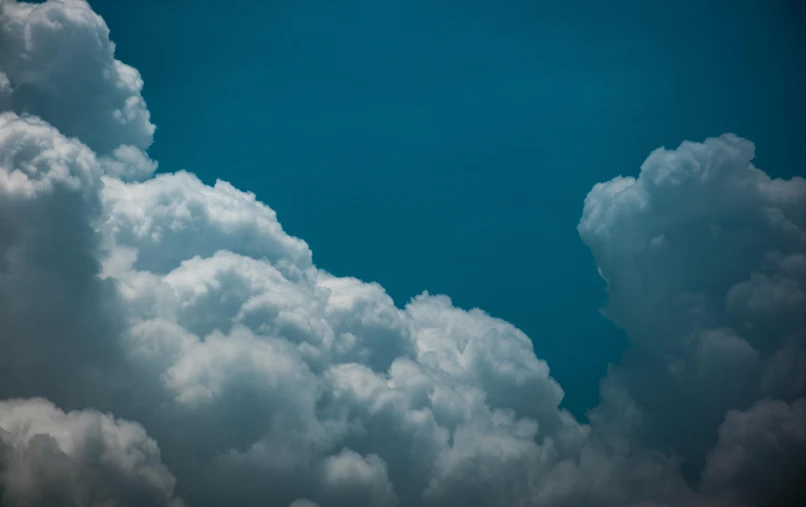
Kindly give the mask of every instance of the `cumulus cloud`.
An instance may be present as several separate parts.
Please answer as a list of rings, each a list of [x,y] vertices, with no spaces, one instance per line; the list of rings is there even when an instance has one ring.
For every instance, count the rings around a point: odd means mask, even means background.
[[[143,82],[137,70],[113,58],[115,45],[109,40],[109,31],[103,20],[82,0],[63,0],[34,4],[9,0],[0,4],[0,67],[5,78],[0,78],[0,94],[10,97],[11,109],[19,114],[29,114],[44,118],[66,136],[78,138],[96,152],[106,155],[122,144],[145,150],[150,145],[155,128],[149,121],[149,112],[141,95]]]
[[[81,391],[97,391],[112,377],[105,377],[104,370],[113,366],[119,344],[108,338],[118,332],[118,312],[114,307],[115,286],[97,279],[99,242],[93,226],[101,212],[99,195],[101,166],[94,153],[78,141],[64,137],[53,127],[39,119],[0,112],[0,264],[0,321],[3,325],[0,341],[3,351],[0,355],[0,397],[29,396],[44,392],[62,402],[74,402]]]
[[[67,505],[176,505],[180,497],[188,506],[528,506],[761,506],[787,488],[783,471],[803,455],[803,400],[806,395],[806,328],[801,310],[806,278],[806,184],[803,179],[774,180],[752,165],[754,145],[731,134],[652,153],[637,175],[596,185],[587,197],[578,229],[608,284],[607,315],[628,333],[632,349],[601,383],[602,401],[584,424],[559,407],[565,393],[533,350],[530,339],[513,325],[478,310],[457,309],[447,296],[422,294],[399,309],[380,285],[332,275],[316,266],[306,242],[286,234],[272,209],[222,180],[209,187],[189,173],[159,174],[145,152],[153,136],[137,71],[115,60],[107,27],[83,0],[51,0],[38,5],[7,1],[0,5],[0,224],[0,400],[0,468],[6,505],[38,505],[59,494]]]
[[[376,455],[371,455],[364,457],[350,450],[344,450],[339,454],[327,457],[323,462],[322,480],[325,498],[339,498],[342,505],[365,505],[369,507],[395,506],[399,503],[389,479],[387,467],[384,461]]]
[[[225,250],[258,259],[264,258],[276,266],[303,270],[311,265],[311,252],[303,241],[286,234],[277,220],[275,212],[257,200],[253,194],[238,191],[226,182],[218,181],[214,187],[206,186],[193,175],[185,172],[162,174],[139,184],[127,184],[112,178],[106,178],[102,195],[106,211],[106,232],[116,245],[135,248],[138,254],[136,267],[156,273],[163,273],[178,266],[183,261],[195,256],[207,257],[219,250]]]
[[[161,462],[160,452],[156,442],[149,438],[141,426],[93,411],[63,412],[41,398],[24,400],[8,400],[0,402],[0,484],[4,505],[49,506],[135,506],[156,505],[168,507],[181,507],[183,503],[172,496],[176,480]]]
[[[730,134],[699,143],[685,142],[676,150],[656,149],[643,164],[639,178],[620,178],[595,186],[587,198],[578,232],[594,253],[602,276],[608,281],[609,299],[604,313],[627,332],[633,346],[626,361],[612,372],[604,384],[618,384],[618,391],[633,399],[640,408],[641,426],[635,429],[646,444],[663,445],[686,457],[688,466],[698,470],[716,439],[716,429],[729,409],[743,410],[766,394],[776,393],[789,402],[803,395],[802,370],[796,359],[786,364],[781,355],[796,358],[806,339],[806,321],[798,306],[804,297],[803,254],[806,249],[806,180],[797,177],[790,180],[773,179],[752,165],[755,149],[753,143]]]

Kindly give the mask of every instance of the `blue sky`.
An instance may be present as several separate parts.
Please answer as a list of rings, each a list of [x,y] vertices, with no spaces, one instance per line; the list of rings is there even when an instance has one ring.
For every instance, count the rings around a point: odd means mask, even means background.
[[[806,157],[806,64],[799,46],[805,37],[796,30],[801,9],[787,1],[580,2],[407,0],[361,1],[184,2],[92,0],[91,5],[108,23],[118,58],[138,68],[146,82],[143,94],[158,128],[150,154],[165,172],[187,168],[209,183],[220,177],[252,193],[275,209],[286,230],[310,243],[318,265],[336,274],[378,281],[400,305],[422,291],[448,294],[461,308],[479,307],[520,327],[533,339],[538,357],[545,358],[566,391],[565,406],[580,415],[598,401],[598,380],[627,347],[621,332],[597,313],[606,297],[592,258],[576,232],[583,199],[594,183],[622,174],[633,176],[652,149],[731,132],[753,140],[757,147],[756,164],[777,177],[803,174]]]

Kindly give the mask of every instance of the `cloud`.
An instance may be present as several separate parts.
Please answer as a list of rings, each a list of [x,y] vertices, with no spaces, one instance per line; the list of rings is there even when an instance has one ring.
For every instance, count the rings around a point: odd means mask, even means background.
[[[122,144],[143,150],[150,145],[155,128],[149,121],[149,112],[141,95],[143,82],[137,70],[114,59],[114,44],[110,41],[108,27],[84,0],[63,0],[34,4],[8,0],[0,4],[0,67],[5,78],[0,78],[0,96],[10,97],[11,109],[19,114],[29,114],[44,118],[66,136],[79,138],[94,151],[106,156]]]
[[[114,362],[120,345],[109,338],[118,332],[120,310],[114,307],[116,287],[97,278],[99,242],[93,226],[102,211],[99,197],[101,165],[93,152],[76,140],[65,138],[56,129],[39,119],[0,112],[0,271],[0,321],[4,324],[0,337],[0,397],[34,396],[42,392],[62,403],[76,403],[82,392],[100,394],[101,386],[115,383],[104,374],[115,369],[115,377],[122,372]]]
[[[365,505],[369,507],[391,507],[397,505],[398,501],[388,477],[388,471],[385,462],[375,454],[364,457],[350,450],[344,450],[339,454],[327,457],[322,464],[322,480],[325,498],[338,498],[343,499],[340,503],[344,505]]]
[[[257,200],[253,194],[238,191],[226,182],[219,181],[212,187],[206,186],[193,175],[185,172],[162,174],[142,183],[128,184],[112,178],[105,179],[102,195],[106,212],[105,234],[117,245],[135,248],[138,253],[136,267],[158,273],[164,273],[178,266],[183,261],[195,256],[208,257],[220,249],[259,259],[265,258],[274,265],[287,269],[303,270],[311,266],[311,252],[303,241],[286,234],[277,220],[275,212]]]
[[[801,399],[789,405],[781,401],[767,399],[758,402],[745,411],[730,411],[719,429],[718,443],[709,454],[702,478],[703,488],[710,491],[721,492],[730,496],[729,500],[735,502],[742,501],[761,504],[771,498],[779,497],[792,484],[796,483],[806,470],[806,399]],[[785,505],[780,500],[778,505]]]
[[[564,393],[522,331],[481,311],[456,308],[447,296],[422,294],[399,309],[380,285],[332,275],[314,265],[307,243],[286,233],[269,207],[222,180],[209,187],[188,172],[151,176],[157,165],[144,154],[153,133],[136,71],[115,60],[107,28],[82,0],[49,1],[42,4],[3,3],[0,31],[0,187],[0,400],[0,428],[4,473],[29,479],[3,484],[8,506],[27,505],[35,491],[55,491],[82,504],[112,500],[121,505],[166,505],[181,497],[186,505],[337,506],[691,506],[762,505],[786,486],[770,473],[751,473],[757,466],[775,471],[801,452],[798,430],[806,388],[806,328],[800,309],[806,280],[806,181],[772,179],[752,165],[753,143],[730,135],[652,152],[637,177],[621,177],[595,186],[586,200],[579,229],[609,287],[606,314],[629,334],[631,351],[602,381],[602,401],[585,425],[559,407]],[[41,437],[20,436],[21,419]]]
[[[93,411],[62,412],[45,399],[9,400],[0,402],[0,489],[4,505],[48,506],[157,505],[168,507],[181,507],[183,503],[172,496],[176,480],[161,462],[159,448],[139,425]]]
[[[619,385],[612,389],[633,399],[641,416],[641,426],[632,429],[644,445],[663,446],[685,457],[690,471],[697,472],[717,437],[716,430],[729,410],[743,410],[765,395],[775,393],[790,402],[804,394],[799,361],[782,359],[799,357],[806,341],[806,321],[797,307],[804,297],[803,253],[806,249],[806,181],[797,177],[790,180],[773,179],[752,165],[753,143],[729,134],[699,143],[685,142],[675,150],[656,149],[643,164],[639,178],[619,178],[595,186],[587,198],[578,231],[593,253],[603,277],[607,280],[609,299],[604,313],[625,330],[633,345],[627,360],[612,371],[604,385]],[[605,391],[605,404],[596,411],[605,411],[608,401]]]

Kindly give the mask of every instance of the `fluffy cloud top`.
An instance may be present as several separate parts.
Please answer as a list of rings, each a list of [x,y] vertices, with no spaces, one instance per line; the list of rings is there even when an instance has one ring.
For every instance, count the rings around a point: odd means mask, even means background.
[[[0,482],[4,505],[94,505],[210,505],[320,507],[357,506],[760,506],[784,493],[803,461],[806,382],[806,326],[800,309],[806,298],[806,182],[802,179],[774,180],[752,165],[753,143],[730,135],[651,153],[637,178],[621,177],[595,186],[587,198],[578,229],[608,283],[607,315],[627,332],[633,346],[602,382],[602,401],[584,425],[559,408],[564,393],[521,330],[479,310],[456,309],[447,296],[421,295],[399,309],[380,285],[332,275],[315,266],[307,244],[285,233],[271,208],[222,181],[207,187],[189,172],[151,176],[157,165],[144,154],[153,134],[137,71],[115,60],[106,25],[83,0],[53,0],[36,5],[5,0],[0,6],[0,312]]]
[[[11,0],[0,3],[0,66],[4,78],[0,78],[0,96],[4,96],[6,105],[19,114],[30,114],[44,118],[68,137],[76,137],[98,153],[106,155],[122,144],[145,150],[151,143],[155,127],[149,122],[149,113],[141,94],[143,82],[137,70],[113,58],[115,46],[110,40],[107,25],[83,1],[63,0],[32,5]]]

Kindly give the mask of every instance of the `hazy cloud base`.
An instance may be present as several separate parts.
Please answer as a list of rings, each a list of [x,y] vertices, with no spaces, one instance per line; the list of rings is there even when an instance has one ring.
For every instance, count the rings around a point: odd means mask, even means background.
[[[447,297],[422,294],[401,310],[379,285],[333,276],[316,267],[305,242],[285,234],[272,209],[223,181],[210,188],[188,172],[152,176],[157,164],[146,155],[153,133],[138,71],[116,60],[106,25],[83,0],[52,0],[36,5],[0,0],[0,504],[7,506],[418,506],[762,506],[779,500],[806,463],[806,323],[806,180],[774,180],[752,165],[754,144],[731,134],[650,154],[637,178],[621,177],[595,185],[586,200],[579,230],[609,287],[606,314],[628,333],[631,351],[602,381],[602,401],[585,425],[558,408],[564,393],[522,331],[481,311],[456,309]]]

